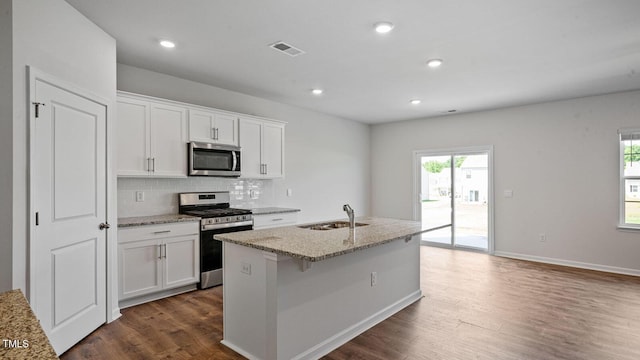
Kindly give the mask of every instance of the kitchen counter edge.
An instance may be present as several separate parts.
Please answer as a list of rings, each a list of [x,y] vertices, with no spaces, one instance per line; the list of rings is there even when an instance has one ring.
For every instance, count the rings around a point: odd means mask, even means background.
[[[261,208],[252,208],[251,210],[253,215],[258,215],[256,216],[265,215],[283,213],[301,212],[300,211],[302,210],[294,208],[272,207],[263,207]]]
[[[193,216],[181,214],[167,214],[165,215],[142,216],[136,217],[132,217],[118,218],[118,228],[123,228],[139,226],[152,225],[175,223],[186,222],[198,222],[202,218]]]

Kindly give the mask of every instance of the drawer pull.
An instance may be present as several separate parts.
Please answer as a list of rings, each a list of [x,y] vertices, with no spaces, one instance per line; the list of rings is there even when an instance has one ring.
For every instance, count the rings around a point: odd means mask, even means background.
[[[158,234],[169,233],[172,231],[170,230],[165,230],[161,231],[156,231],[152,233],[154,234]]]
[[[282,218],[276,218],[272,219],[272,221],[281,221],[285,219]]]

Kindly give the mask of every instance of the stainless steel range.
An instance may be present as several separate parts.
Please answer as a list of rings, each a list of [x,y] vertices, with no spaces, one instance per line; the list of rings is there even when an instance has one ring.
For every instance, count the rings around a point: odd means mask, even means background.
[[[253,230],[253,220],[251,210],[231,208],[229,192],[201,192],[197,193],[179,193],[179,213],[201,217],[200,242],[200,260],[201,276],[198,288],[203,289],[222,284],[222,242],[217,240],[212,237],[217,234],[248,230]]]

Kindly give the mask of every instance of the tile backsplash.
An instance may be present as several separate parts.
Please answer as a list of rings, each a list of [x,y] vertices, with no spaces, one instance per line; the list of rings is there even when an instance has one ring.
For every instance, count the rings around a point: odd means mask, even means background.
[[[151,178],[118,178],[118,217],[126,217],[156,215],[178,213],[178,194],[184,192],[215,191],[229,191],[231,206],[247,208],[268,206],[273,203],[273,190],[272,181],[264,180],[206,177],[190,177],[177,179]],[[137,201],[137,192],[144,192],[144,201]]]

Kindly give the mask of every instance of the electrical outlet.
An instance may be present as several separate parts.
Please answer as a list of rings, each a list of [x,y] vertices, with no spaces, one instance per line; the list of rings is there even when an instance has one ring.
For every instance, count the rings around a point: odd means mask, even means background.
[[[546,234],[544,233],[540,233],[539,236],[539,241],[542,242],[546,242],[547,240]]]
[[[373,287],[377,285],[377,272],[372,272],[371,275],[371,286]]]
[[[251,274],[251,265],[252,264],[243,262],[242,264],[241,262],[241,273],[243,273],[249,275]]]
[[[144,202],[145,200],[145,193],[142,191],[136,191],[136,202]]]
[[[288,188],[290,189],[287,189],[286,193],[288,197],[291,197],[292,195],[292,189]]]

